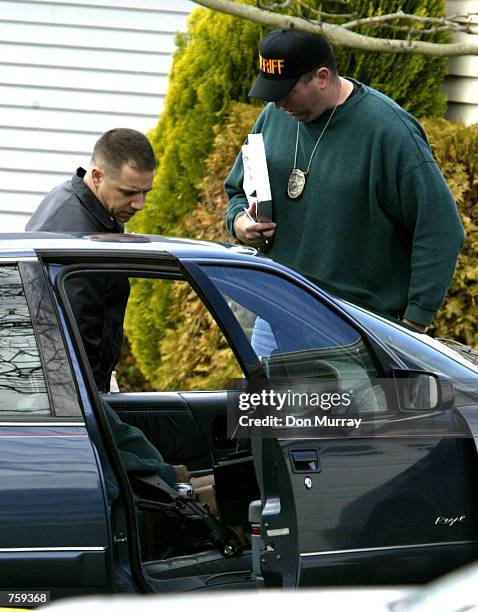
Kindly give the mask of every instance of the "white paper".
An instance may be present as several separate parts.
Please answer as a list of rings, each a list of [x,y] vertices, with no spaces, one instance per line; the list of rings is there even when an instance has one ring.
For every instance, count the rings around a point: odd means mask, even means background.
[[[265,202],[272,200],[265,150],[262,133],[248,135],[248,143],[242,147],[242,153],[244,172],[243,188],[250,206],[253,201]]]

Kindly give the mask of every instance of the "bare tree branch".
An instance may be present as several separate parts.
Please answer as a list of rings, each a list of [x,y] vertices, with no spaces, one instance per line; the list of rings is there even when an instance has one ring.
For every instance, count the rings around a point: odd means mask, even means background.
[[[381,28],[385,30],[389,30],[393,32],[402,32],[408,35],[408,36],[430,34],[438,32],[450,32],[450,26],[440,26],[428,28],[416,28],[408,26],[397,26],[385,23],[380,25]],[[465,33],[470,33],[466,30],[455,30]]]
[[[441,18],[412,15],[399,11],[399,12],[373,17],[359,19],[341,24],[342,27],[349,29],[365,25],[380,25],[392,20],[407,20],[425,24],[433,23],[441,26],[440,30],[448,29],[454,31],[466,32],[471,33],[470,28],[474,25],[471,23],[461,24],[459,19],[470,19],[478,13],[471,13],[464,15],[458,15],[445,18]],[[419,32],[423,33],[428,32],[437,31],[439,28],[431,28],[428,30],[423,29],[421,30],[416,29],[415,32]],[[401,30],[405,30],[402,26]]]
[[[278,8],[288,8],[290,5],[291,0],[285,0],[282,2],[276,3],[278,2],[274,2],[267,0],[265,2],[262,0],[256,0],[257,6],[262,9],[269,10],[274,10]]]
[[[273,0],[256,0],[256,4],[261,8],[267,10],[273,10],[276,8],[285,8],[289,7],[292,1],[299,5],[306,6],[310,10],[314,12],[319,12],[318,10],[312,7],[307,3],[303,1],[299,0],[284,0],[278,3]],[[333,3],[342,5],[346,5],[350,4],[350,0],[327,0],[328,3]]]
[[[325,18],[338,19],[347,18],[351,18],[356,17],[357,13],[328,13],[310,6],[308,3],[302,0],[296,0],[296,5],[307,8],[312,14],[316,15],[318,19]]]
[[[286,29],[294,29],[312,34],[321,34],[326,36],[331,43],[339,47],[347,47],[359,50],[392,53],[399,53],[418,54],[443,57],[462,55],[478,55],[478,40],[476,36],[470,35],[471,42],[443,43],[434,43],[418,40],[385,39],[363,35],[352,31],[339,25],[322,22],[312,22],[306,19],[277,13],[231,0],[194,0],[195,3],[208,8],[249,20],[268,26]]]

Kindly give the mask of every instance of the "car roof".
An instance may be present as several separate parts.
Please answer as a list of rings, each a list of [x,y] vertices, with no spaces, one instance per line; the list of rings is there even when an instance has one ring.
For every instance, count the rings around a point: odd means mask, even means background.
[[[99,251],[120,251],[132,253],[151,252],[170,254],[178,257],[199,256],[215,258],[241,259],[250,257],[258,254],[257,250],[251,247],[222,243],[216,243],[186,238],[155,235],[119,233],[103,234],[91,234],[48,232],[25,232],[21,233],[0,233],[0,258],[24,257],[35,256],[35,252],[66,252],[72,254],[76,252]]]

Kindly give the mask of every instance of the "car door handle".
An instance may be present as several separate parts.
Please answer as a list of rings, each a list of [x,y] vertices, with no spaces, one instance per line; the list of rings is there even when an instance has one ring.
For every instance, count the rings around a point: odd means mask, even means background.
[[[290,449],[290,455],[292,470],[295,473],[317,473],[321,471],[320,462],[317,451],[316,449]]]

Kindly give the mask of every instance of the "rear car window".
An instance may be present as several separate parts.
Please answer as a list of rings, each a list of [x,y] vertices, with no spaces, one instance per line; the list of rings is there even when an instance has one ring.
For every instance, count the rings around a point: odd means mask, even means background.
[[[46,386],[31,319],[19,271],[15,266],[0,267],[0,418],[14,416],[51,415]]]

